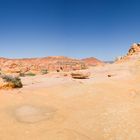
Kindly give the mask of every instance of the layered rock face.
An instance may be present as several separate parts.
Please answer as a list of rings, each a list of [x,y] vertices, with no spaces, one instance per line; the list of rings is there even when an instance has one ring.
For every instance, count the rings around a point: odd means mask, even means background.
[[[123,56],[124,57],[117,58],[116,62],[125,62],[131,60],[138,60],[136,59],[140,58],[140,43],[134,43],[128,51],[127,55]]]
[[[84,62],[89,66],[95,66],[104,65],[105,63],[93,57],[89,57],[91,58],[86,58],[81,60]]]
[[[79,60],[66,57],[61,56],[55,57],[49,57],[39,58],[21,59],[12,59],[0,58],[0,65],[1,71],[8,73],[25,73],[29,72],[40,73],[40,71],[44,70],[53,71],[70,71],[77,70],[86,69],[87,67],[85,63]]]

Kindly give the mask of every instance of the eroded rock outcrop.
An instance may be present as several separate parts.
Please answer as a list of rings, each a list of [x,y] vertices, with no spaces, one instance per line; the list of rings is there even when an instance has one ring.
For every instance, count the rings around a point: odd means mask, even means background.
[[[55,71],[59,72],[60,71],[69,71],[85,69],[87,68],[86,64],[83,61],[66,57],[60,56],[56,56],[52,57],[37,58],[23,59],[11,59],[1,58],[0,61],[0,67],[2,72],[7,73],[23,73],[32,72],[37,74],[41,72],[42,70]]]
[[[134,43],[128,51],[128,52],[125,56],[119,57],[117,58],[116,63],[122,62],[126,62],[130,60],[138,60],[136,59],[140,58],[140,43]]]
[[[127,56],[136,55],[140,53],[140,43],[134,43],[129,50]]]

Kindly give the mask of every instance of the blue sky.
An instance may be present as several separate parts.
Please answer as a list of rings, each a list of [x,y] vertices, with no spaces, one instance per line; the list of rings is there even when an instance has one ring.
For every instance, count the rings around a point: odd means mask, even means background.
[[[17,58],[28,57],[40,57],[53,55],[67,56],[77,58],[96,57],[102,60],[113,60],[117,56],[125,54],[129,48],[132,43],[136,42],[140,42],[140,0],[0,0],[0,56],[3,57]]]

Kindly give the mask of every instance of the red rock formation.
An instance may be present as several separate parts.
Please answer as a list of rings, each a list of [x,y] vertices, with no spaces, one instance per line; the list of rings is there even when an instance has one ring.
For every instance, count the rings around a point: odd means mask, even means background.
[[[12,59],[0,58],[0,66],[2,71],[9,73],[16,73],[23,72],[21,73],[31,72],[38,73],[42,70],[55,71],[66,71],[79,70],[87,68],[87,67],[84,62],[83,62],[79,60],[70,58],[61,56],[56,56],[54,57],[50,57],[38,58],[20,59]]]
[[[89,57],[91,58],[86,58],[81,60],[84,62],[89,66],[93,66],[104,65],[105,63],[93,57]]]

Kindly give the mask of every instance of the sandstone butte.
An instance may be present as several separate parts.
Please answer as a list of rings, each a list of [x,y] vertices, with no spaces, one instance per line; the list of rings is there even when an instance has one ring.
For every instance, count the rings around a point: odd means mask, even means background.
[[[18,59],[14,59],[0,58],[0,65],[1,71],[8,73],[20,73],[32,72],[37,74],[40,73],[41,70],[56,71],[69,71],[78,70],[87,69],[88,67],[89,62],[85,61],[77,60],[79,59],[74,59],[62,56],[50,56],[52,57],[36,58],[32,58]],[[95,59],[94,62],[91,63],[94,65],[95,65],[100,62],[99,61]],[[96,64],[93,64],[94,63]]]

